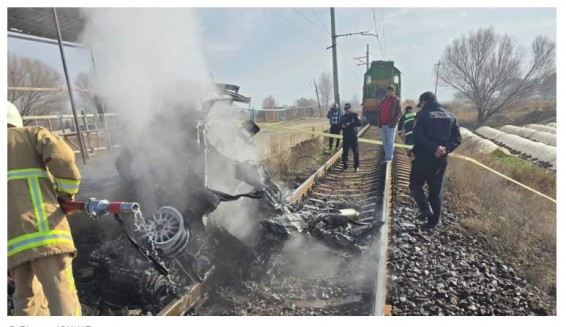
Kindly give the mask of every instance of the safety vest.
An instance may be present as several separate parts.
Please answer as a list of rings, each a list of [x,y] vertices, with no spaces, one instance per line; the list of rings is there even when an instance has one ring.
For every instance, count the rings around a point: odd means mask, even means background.
[[[409,135],[413,133],[413,130],[414,120],[416,116],[416,113],[414,112],[410,112],[403,115],[403,128],[405,131],[405,135]],[[410,130],[406,130],[405,127],[405,126],[409,127],[410,125]],[[409,123],[411,124],[406,124]]]

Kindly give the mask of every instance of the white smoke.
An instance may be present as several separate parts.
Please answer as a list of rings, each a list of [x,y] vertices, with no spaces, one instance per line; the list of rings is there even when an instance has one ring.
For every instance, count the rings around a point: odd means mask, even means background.
[[[148,129],[159,128],[154,122],[156,112],[165,110],[173,104],[181,104],[181,110],[200,111],[202,103],[210,98],[215,91],[215,87],[211,80],[204,54],[199,24],[193,11],[189,8],[98,8],[83,10],[87,23],[80,41],[92,47],[96,61],[95,92],[106,101],[108,112],[118,112],[124,124],[126,139],[121,140],[126,144],[139,144],[153,165],[164,167],[163,172],[157,172],[157,181],[146,177],[141,185],[151,190],[153,184],[160,183],[172,189],[183,189],[175,175],[184,171],[183,143],[187,135],[176,130],[159,129],[159,133],[168,133],[166,137],[159,137],[160,141],[148,137]],[[242,131],[232,117],[230,104],[216,103],[206,119],[209,142],[225,156],[242,161],[259,159],[257,148],[238,135]],[[208,174],[210,187],[232,194],[241,183],[235,179],[234,168],[220,163],[210,163]],[[234,203],[221,205],[230,208],[227,218],[236,229],[244,228],[247,235],[252,213],[249,207]],[[144,162],[138,162],[133,165],[138,177],[146,175],[147,167]],[[159,203],[154,197],[144,208],[154,211]],[[177,122],[174,112],[163,112],[172,125]],[[182,201],[185,194],[176,194],[177,200]],[[250,187],[246,186],[237,191],[250,191]],[[222,81],[228,83],[237,83],[237,81]]]
[[[210,82],[207,66],[203,53],[197,19],[190,8],[173,8],[169,9],[153,8],[102,8],[98,9],[85,9],[84,13],[87,18],[87,25],[81,37],[82,42],[92,46],[96,60],[96,91],[107,100],[110,108],[121,113],[135,117],[137,126],[143,126],[150,121],[155,111],[166,84],[176,81],[199,81],[200,89],[192,88],[192,94],[184,94],[196,99],[205,96],[212,86]]]

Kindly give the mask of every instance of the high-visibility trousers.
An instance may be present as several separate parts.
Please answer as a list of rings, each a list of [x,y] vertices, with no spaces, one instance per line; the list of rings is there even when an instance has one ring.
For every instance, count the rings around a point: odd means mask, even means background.
[[[10,273],[15,283],[15,291],[13,295],[14,311],[14,315],[19,316],[43,316],[47,315],[58,316],[81,316],[81,310],[80,304],[75,286],[72,270],[72,257],[68,254],[60,254],[39,258],[22,264],[10,270]]]

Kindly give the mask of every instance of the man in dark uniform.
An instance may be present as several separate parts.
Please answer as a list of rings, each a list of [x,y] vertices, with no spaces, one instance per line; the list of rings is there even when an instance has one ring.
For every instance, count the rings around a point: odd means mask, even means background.
[[[351,106],[348,102],[345,105],[345,115],[341,117],[342,126],[343,134],[343,151],[342,156],[343,166],[343,170],[346,170],[348,167],[348,154],[350,147],[353,153],[354,159],[354,168],[357,173],[359,170],[359,161],[358,132],[358,126],[361,126],[361,122],[358,116],[358,114],[351,111]]]
[[[420,96],[418,107],[423,107],[416,115],[413,133],[414,146],[412,150],[414,155],[410,177],[410,190],[420,209],[417,219],[429,218],[427,224],[423,226],[424,229],[433,228],[439,224],[442,206],[443,180],[448,161],[447,156],[461,144],[461,136],[458,123],[454,116],[439,105],[434,92],[425,92]],[[428,199],[423,189],[425,182],[428,186],[429,192]]]

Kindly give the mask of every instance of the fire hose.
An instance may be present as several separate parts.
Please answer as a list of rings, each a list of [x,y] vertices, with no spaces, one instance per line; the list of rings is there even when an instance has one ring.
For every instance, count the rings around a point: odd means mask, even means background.
[[[96,219],[108,214],[113,214],[115,218],[119,223],[122,229],[132,246],[144,257],[153,264],[156,269],[163,275],[168,276],[169,272],[162,262],[153,257],[149,252],[141,247],[130,234],[127,229],[125,223],[120,214],[127,213],[134,213],[140,210],[140,205],[135,202],[111,202],[107,200],[98,200],[94,198],[91,198],[87,201],[72,201],[60,202],[61,208],[65,214],[71,214],[77,212],[82,212],[88,214],[91,218]]]

